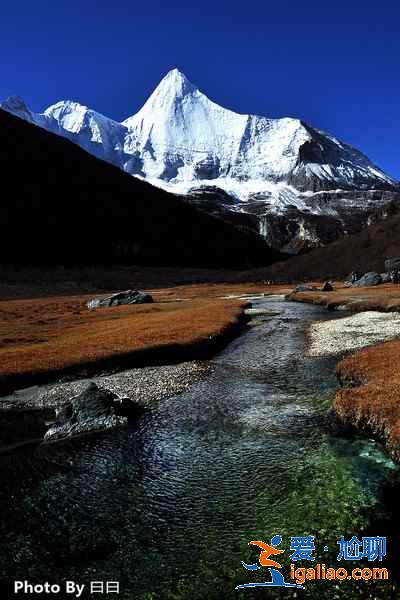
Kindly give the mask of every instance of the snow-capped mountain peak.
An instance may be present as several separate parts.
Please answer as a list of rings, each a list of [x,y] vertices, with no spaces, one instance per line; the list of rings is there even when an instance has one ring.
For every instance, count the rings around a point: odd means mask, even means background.
[[[310,126],[299,119],[287,118],[272,119],[264,116],[240,114],[219,105],[204,94],[177,68],[167,73],[138,112],[119,123],[77,102],[61,101],[51,106],[42,114],[32,113],[20,98],[12,98],[1,104],[2,108],[51,131],[68,138],[98,157],[116,165],[130,174],[147,180],[151,183],[180,194],[214,194],[224,205],[228,202],[233,210],[263,217],[268,214],[283,216],[294,209],[318,216],[323,215],[341,219],[341,203],[346,207],[347,215],[349,205],[348,194],[353,194],[355,208],[362,211],[365,205],[382,204],[385,193],[398,190],[396,182],[368,159],[365,155],[331,135]],[[268,237],[265,224],[259,230]]]
[[[32,114],[30,110],[27,106],[22,98],[18,96],[14,95],[9,97],[4,101],[0,103],[0,108],[15,115],[28,121],[32,121]]]
[[[122,122],[130,131],[126,146],[128,153],[135,149],[140,153],[142,160],[141,170],[151,179],[181,187],[183,192],[190,182],[219,179],[225,189],[223,178],[246,180],[265,179],[271,176],[278,178],[296,165],[298,145],[309,139],[310,135],[299,120],[287,118],[276,120],[236,113],[220,106],[211,100],[195,86],[179,70],[175,69],[167,74],[138,113]]]
[[[62,100],[50,106],[44,111],[43,115],[49,119],[53,119],[57,121],[62,128],[73,133],[78,133],[82,129],[85,118],[89,110],[86,106],[74,101]],[[90,111],[94,114],[97,114],[93,111]]]
[[[135,127],[137,122],[150,115],[156,115],[172,111],[186,98],[199,92],[197,88],[190,82],[184,74],[177,69],[173,69],[167,73],[153,92],[139,112],[134,115],[129,117],[122,122],[127,128]]]
[[[74,141],[103,159],[118,165],[133,175],[149,179],[152,183],[184,193],[200,183],[215,185],[245,201],[249,194],[266,192],[269,198],[274,185],[284,183],[302,192],[324,189],[377,188],[394,185],[394,181],[371,162],[361,153],[333,137],[292,118],[271,119],[261,116],[240,114],[220,106],[198,89],[179,69],[175,68],[167,73],[138,112],[119,123],[77,102],[61,101],[51,106],[42,114],[32,114],[20,98],[11,98],[1,105],[4,109]],[[279,205],[280,192],[274,196]]]
[[[62,100],[44,110],[43,116],[47,121],[53,123],[53,130],[56,124],[63,131],[73,134],[81,134],[90,135],[91,142],[102,143],[107,139],[109,133],[118,131],[122,137],[126,132],[123,125],[106,117],[99,113],[78,102]]]

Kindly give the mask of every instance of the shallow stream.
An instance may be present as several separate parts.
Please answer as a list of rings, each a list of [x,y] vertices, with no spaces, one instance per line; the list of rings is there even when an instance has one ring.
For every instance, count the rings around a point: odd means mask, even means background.
[[[185,392],[161,401],[129,428],[61,444],[22,450],[0,458],[3,486],[0,493],[1,527],[0,569],[5,578],[60,582],[70,578],[83,583],[100,580],[121,582],[119,598],[134,600],[166,599],[279,598],[399,598],[394,581],[399,546],[397,542],[398,470],[374,442],[339,432],[330,425],[329,409],[337,385],[334,372],[335,358],[307,358],[305,331],[312,320],[334,318],[321,308],[272,298],[254,299],[253,321],[247,330],[211,361],[212,372]],[[246,571],[240,564],[257,562],[258,549],[247,545],[250,540],[269,541],[274,534],[282,535],[283,571],[288,580],[290,536],[315,535],[315,561],[354,569],[359,563],[340,564],[336,561],[339,536],[387,535],[390,562],[378,565],[389,567],[391,582],[306,582],[304,590],[274,589],[234,590],[241,583],[269,578]]]

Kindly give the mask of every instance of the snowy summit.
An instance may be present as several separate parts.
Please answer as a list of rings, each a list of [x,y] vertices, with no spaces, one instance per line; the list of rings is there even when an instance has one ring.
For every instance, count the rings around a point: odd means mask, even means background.
[[[181,194],[213,190],[229,196],[231,204],[236,204],[235,210],[263,215],[268,213],[283,214],[291,207],[317,215],[326,214],[341,216],[337,208],[340,191],[348,204],[349,192],[396,190],[396,182],[370,161],[365,155],[334,137],[293,118],[272,119],[261,116],[239,114],[220,106],[208,98],[177,69],[173,69],[162,80],[140,110],[120,123],[75,102],[61,101],[46,109],[43,114],[32,113],[20,98],[10,98],[0,106],[12,113],[73,141],[98,157],[114,164],[131,174],[147,180],[153,184]],[[323,205],[316,199],[325,192],[333,198],[332,203],[324,201]],[[366,202],[358,197],[352,197],[353,204],[362,209]],[[382,204],[382,196],[375,194],[371,203]],[[259,229],[264,235],[266,226],[261,219]]]

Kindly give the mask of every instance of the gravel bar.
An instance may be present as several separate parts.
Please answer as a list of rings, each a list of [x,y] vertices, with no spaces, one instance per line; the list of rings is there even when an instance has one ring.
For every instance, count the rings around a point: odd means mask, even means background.
[[[356,350],[395,338],[400,335],[400,313],[396,312],[385,313],[374,311],[366,311],[346,317],[324,322],[316,322],[311,325],[308,334],[309,340],[308,355],[313,356],[322,356],[333,355]]]
[[[172,365],[137,368],[113,374],[61,383],[52,384],[44,386],[35,386],[17,391],[10,395],[0,398],[0,410],[22,410],[52,408],[57,408],[68,402],[71,397],[80,393],[87,385],[89,381],[94,381],[99,385],[113,391],[122,396],[126,396],[144,406],[148,406],[164,398],[183,392],[193,383],[203,377],[210,369],[209,363],[200,361],[191,361]]]

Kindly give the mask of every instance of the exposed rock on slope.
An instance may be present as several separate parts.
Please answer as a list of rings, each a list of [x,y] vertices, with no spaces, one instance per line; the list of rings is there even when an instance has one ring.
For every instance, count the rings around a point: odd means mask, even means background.
[[[384,272],[386,259],[400,256],[400,215],[392,215],[385,220],[372,225],[361,232],[336,241],[325,247],[316,249],[304,255],[291,258],[284,262],[277,263],[265,269],[255,270],[245,275],[250,279],[270,279],[276,281],[294,281],[326,279],[346,279],[351,272],[367,273],[373,271],[380,273]]]

